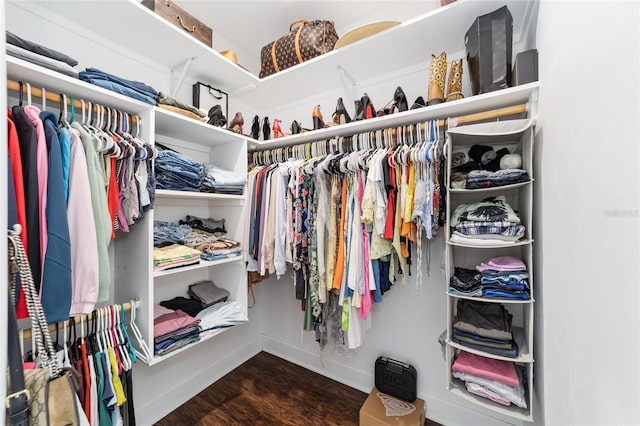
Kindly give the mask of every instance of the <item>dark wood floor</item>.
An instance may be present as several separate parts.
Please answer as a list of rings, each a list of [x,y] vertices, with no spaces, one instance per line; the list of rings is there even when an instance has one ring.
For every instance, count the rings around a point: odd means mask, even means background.
[[[359,425],[359,409],[368,396],[364,393],[267,353],[261,352],[178,408],[158,422],[155,426],[186,425],[202,426],[261,425],[285,425],[289,426],[310,425],[338,425],[342,426]],[[428,421],[426,425],[438,425]]]

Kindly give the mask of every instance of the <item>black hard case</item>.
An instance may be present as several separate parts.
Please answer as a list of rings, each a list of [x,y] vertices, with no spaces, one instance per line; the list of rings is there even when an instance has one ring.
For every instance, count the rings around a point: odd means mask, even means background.
[[[417,371],[412,365],[380,355],[375,362],[375,385],[377,389],[384,393],[401,399],[408,402],[414,402],[417,398]]]

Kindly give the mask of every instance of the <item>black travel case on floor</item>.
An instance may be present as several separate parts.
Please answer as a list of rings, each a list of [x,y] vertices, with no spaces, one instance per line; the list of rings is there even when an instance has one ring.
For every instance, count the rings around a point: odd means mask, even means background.
[[[412,365],[383,356],[376,358],[375,367],[375,386],[379,391],[398,398],[408,402],[414,402],[417,397],[417,371]]]

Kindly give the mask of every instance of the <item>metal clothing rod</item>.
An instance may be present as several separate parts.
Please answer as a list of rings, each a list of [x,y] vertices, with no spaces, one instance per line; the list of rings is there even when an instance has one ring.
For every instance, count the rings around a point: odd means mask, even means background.
[[[125,312],[127,312],[131,310],[134,305],[136,310],[140,308],[140,302],[141,301],[137,300],[132,302],[127,302],[123,303]],[[68,327],[69,321],[61,321],[63,322],[49,324],[48,328],[50,332],[55,331],[57,326],[60,328]],[[89,322],[90,318],[89,319],[90,315],[79,315],[74,317],[76,320],[76,325],[79,325],[84,322]],[[22,329],[23,333],[22,334],[24,339],[31,339],[31,327]],[[100,310],[96,310],[95,313],[100,316]]]
[[[64,95],[57,93],[46,90],[46,100],[59,104],[62,103],[61,99]],[[7,89],[11,91],[19,93],[20,91],[20,81],[7,80]],[[31,95],[37,97],[42,98],[42,90],[38,87],[31,85]],[[81,99],[74,99],[73,102],[74,107],[80,109],[82,112],[83,105]],[[22,85],[22,92],[28,95],[28,89],[27,85],[24,81]],[[98,104],[93,103],[93,111],[97,114],[100,112]],[[131,116],[132,123],[136,124],[138,120],[138,116]],[[66,96],[67,101],[66,102],[68,106],[72,106],[70,97]],[[84,101],[84,107],[88,109],[88,102]]]

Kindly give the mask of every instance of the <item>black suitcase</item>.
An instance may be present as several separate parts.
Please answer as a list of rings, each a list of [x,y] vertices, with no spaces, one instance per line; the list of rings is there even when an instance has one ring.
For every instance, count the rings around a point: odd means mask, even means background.
[[[398,398],[408,402],[414,402],[417,398],[417,371],[412,365],[383,356],[379,356],[375,362],[375,386],[379,391]]]

